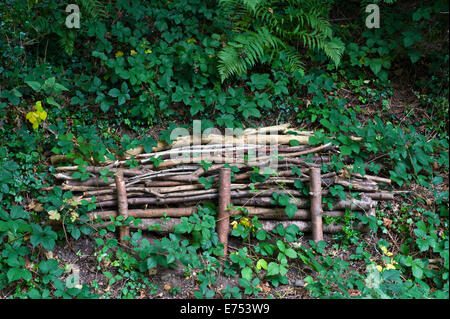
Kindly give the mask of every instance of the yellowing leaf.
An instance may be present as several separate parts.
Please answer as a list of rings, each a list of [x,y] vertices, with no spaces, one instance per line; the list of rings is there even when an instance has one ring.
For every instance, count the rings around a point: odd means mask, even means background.
[[[47,112],[43,110],[43,111],[38,113],[41,120],[43,121],[45,120],[47,116]]]
[[[26,115],[26,119],[30,122],[35,130],[39,127],[40,122],[45,120],[47,116],[47,112],[43,109],[41,101],[36,101],[35,106],[36,111],[32,112],[28,112]]]
[[[249,219],[245,217],[242,217],[239,221],[240,224],[247,228],[249,227],[251,223]]]
[[[392,269],[396,269],[396,267],[392,264],[387,264],[385,269],[387,270]]]
[[[115,57],[123,56],[124,55],[122,51],[118,51],[117,53],[116,51]]]
[[[259,259],[256,265],[256,267],[258,270],[263,269],[267,270],[268,266],[267,261],[263,259]]]
[[[134,50],[131,50],[130,53],[131,57],[132,56],[136,54],[138,53]]]
[[[191,38],[187,40],[188,45],[189,44],[192,43],[196,43],[197,41],[195,38]]]
[[[48,210],[49,218],[49,219],[54,220],[60,220],[60,216],[61,217],[57,210],[50,210],[49,212]]]
[[[71,212],[71,216],[70,218],[71,222],[75,222],[75,220],[79,217],[78,213],[74,212]]]
[[[36,129],[40,126],[38,125],[47,118],[47,113],[42,107],[42,102],[38,100],[34,106],[36,110],[37,111],[32,112],[28,112],[26,116],[25,117],[32,125],[33,123],[33,129],[37,130]]]

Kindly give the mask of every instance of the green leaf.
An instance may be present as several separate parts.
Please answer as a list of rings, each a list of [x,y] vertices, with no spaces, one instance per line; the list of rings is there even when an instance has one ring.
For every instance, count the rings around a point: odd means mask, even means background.
[[[30,238],[30,242],[34,247],[40,244],[44,248],[48,250],[52,250],[55,246],[55,241],[57,238],[57,234],[53,231],[52,231],[50,226],[46,226],[43,230],[39,225],[33,224],[32,225],[33,230],[32,234]]]
[[[285,252],[286,248],[284,242],[280,240],[277,240],[276,243],[277,246],[280,251],[281,252]]]
[[[416,50],[412,50],[408,52],[408,56],[409,56],[412,63],[416,63],[420,58],[422,54],[420,51]]]
[[[111,89],[110,89],[108,93],[108,95],[115,98],[121,95],[121,93],[119,89],[115,88]]]
[[[413,261],[412,266],[412,272],[414,277],[418,279],[421,279],[423,275],[423,264],[421,260],[417,259]]]
[[[346,145],[342,145],[340,148],[341,154],[342,156],[346,156],[351,155],[352,151],[352,148],[351,147]]]
[[[267,270],[268,269],[268,265],[266,260],[264,259],[259,259],[256,264],[256,267],[258,270],[263,269]]]
[[[27,281],[31,280],[32,276],[30,272],[26,269],[22,268],[10,268],[7,273],[7,277],[9,282],[17,281],[18,280],[23,279],[26,281]]]
[[[381,59],[377,58],[379,59],[367,59],[369,66],[373,73],[376,75],[380,72],[383,64]]]
[[[279,266],[278,264],[274,262],[270,262],[267,269],[268,273],[266,274],[269,276],[273,276],[278,275],[280,271],[279,270]]]
[[[32,288],[28,293],[29,298],[32,299],[41,299],[42,295],[41,297],[40,291],[35,288]]]
[[[149,258],[147,258],[146,262],[147,264],[147,268],[150,269],[155,268],[157,266],[157,262],[155,258],[151,257]]]
[[[41,83],[40,83],[36,81],[25,81],[26,84],[32,88],[35,92],[39,92],[41,89],[41,85],[42,87]]]
[[[251,268],[249,267],[244,267],[241,271],[241,276],[249,281],[251,280],[253,276],[253,272]]]
[[[47,96],[46,102],[51,105],[55,106],[60,107],[60,104],[56,102],[52,96],[48,97]]]
[[[39,269],[42,274],[48,274],[58,269],[58,261],[55,259],[49,259],[47,260],[41,261],[39,264]]]
[[[250,78],[251,82],[255,87],[257,90],[261,90],[265,88],[265,87],[270,81],[269,76],[271,75],[267,74],[253,74]]]
[[[14,206],[12,208],[11,206],[10,217],[13,219],[23,218],[24,219],[29,218],[29,213],[24,211],[22,206]]]
[[[288,217],[291,218],[294,216],[297,211],[298,210],[296,205],[292,203],[288,203],[285,208],[285,211]]]
[[[296,251],[291,248],[288,248],[284,253],[290,258],[296,258],[297,256],[297,255]]]
[[[194,104],[193,102],[190,108],[190,113],[192,116],[204,110],[204,106],[199,102],[195,102]]]

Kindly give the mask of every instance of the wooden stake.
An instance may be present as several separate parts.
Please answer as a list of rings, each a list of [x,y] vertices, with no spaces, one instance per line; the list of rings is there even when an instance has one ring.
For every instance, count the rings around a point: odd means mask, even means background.
[[[124,178],[123,173],[121,170],[114,175],[115,177],[116,186],[117,192],[118,211],[119,215],[124,217],[124,221],[128,216],[128,203],[126,190]],[[127,226],[121,226],[120,229],[120,239],[121,243],[124,243],[126,235],[127,236],[129,237],[129,227]]]
[[[310,184],[311,206],[311,219],[313,239],[316,243],[323,240],[322,215],[322,207],[321,200],[322,202],[321,191],[321,177],[319,168],[310,168]]]
[[[217,229],[219,240],[224,246],[224,260],[227,256],[227,250],[230,223],[229,216],[229,212],[227,212],[227,208],[231,202],[231,168],[221,168],[219,175],[219,207],[218,214]]]

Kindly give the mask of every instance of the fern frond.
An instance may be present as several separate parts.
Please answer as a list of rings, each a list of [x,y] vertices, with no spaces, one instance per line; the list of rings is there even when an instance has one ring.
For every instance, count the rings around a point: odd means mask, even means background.
[[[280,56],[286,60],[288,67],[288,71],[291,72],[300,71],[298,72],[304,73],[304,64],[302,60],[302,57],[291,47],[286,47],[286,48],[282,50],[279,52]]]
[[[344,51],[345,49],[345,44],[337,37],[335,37],[330,40],[324,43],[324,45],[323,49],[326,55],[334,62],[336,66],[339,65],[341,59]]]
[[[105,5],[102,1],[98,0],[78,0],[76,1],[80,8],[82,16],[88,17],[91,18],[101,18],[105,17],[106,13]]]
[[[218,69],[222,82],[229,77],[236,74],[238,75],[245,74],[249,68],[251,68],[259,61],[261,61],[267,50],[276,50],[282,42],[276,37],[271,34],[267,29],[263,28],[257,32],[250,32],[236,36],[230,43],[218,53],[219,62]]]
[[[337,65],[340,61],[344,48],[343,43],[338,38],[334,38],[331,24],[328,19],[329,6],[323,4],[322,0],[219,0],[220,5],[234,22],[236,28],[242,31],[219,54],[219,71],[222,81],[232,75],[245,73],[251,67],[261,60],[268,48],[272,51],[272,58],[275,53],[283,54],[292,70],[302,70],[303,66],[301,57],[295,50],[286,48],[300,45],[314,51],[322,51]],[[253,32],[248,29],[256,30],[260,28],[258,32]],[[263,39],[270,42],[264,43]],[[280,45],[283,49],[279,49]]]

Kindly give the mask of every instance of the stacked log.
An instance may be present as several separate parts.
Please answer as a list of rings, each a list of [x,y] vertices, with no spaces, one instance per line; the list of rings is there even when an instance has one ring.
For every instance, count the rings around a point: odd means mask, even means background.
[[[188,216],[195,212],[198,204],[211,201],[219,204],[218,224],[229,232],[229,215],[236,214],[235,210],[228,211],[228,215],[224,214],[230,204],[245,207],[250,216],[259,216],[264,229],[271,230],[279,224],[296,224],[304,232],[313,232],[315,241],[322,240],[322,232],[336,233],[341,228],[337,225],[322,225],[322,215],[334,217],[344,216],[346,210],[358,211],[362,214],[373,214],[378,200],[393,200],[393,193],[380,190],[380,184],[391,184],[390,180],[383,177],[350,173],[346,170],[339,172],[321,172],[321,167],[331,162],[332,154],[339,154],[339,149],[330,143],[316,146],[309,145],[309,138],[313,133],[290,129],[287,125],[245,130],[242,136],[225,137],[211,134],[197,139],[193,136],[180,137],[170,146],[160,143],[148,154],[135,152],[132,157],[138,165],[132,168],[125,166],[127,159],[118,160],[102,166],[87,166],[82,169],[89,174],[89,178],[82,180],[73,177],[73,173],[79,170],[78,166],[56,166],[55,178],[62,189],[72,191],[74,195],[97,204],[97,209],[89,215],[92,221],[99,218],[107,221],[119,215],[141,218],[143,222],[139,226],[129,225],[144,229],[161,222],[160,218],[164,216],[171,217],[171,221],[157,231],[169,231],[180,221],[180,217]],[[282,207],[273,200],[273,193],[289,195],[289,201],[299,208],[294,216],[289,219]],[[322,198],[331,195],[330,186],[340,185],[345,189],[346,199],[336,198],[332,208],[322,202]],[[311,185],[309,194],[295,187],[299,182]],[[121,229],[121,239],[128,234],[126,229]],[[359,199],[349,195],[357,193]],[[267,132],[271,135],[260,135]]]

